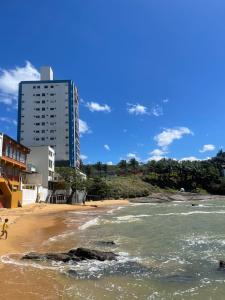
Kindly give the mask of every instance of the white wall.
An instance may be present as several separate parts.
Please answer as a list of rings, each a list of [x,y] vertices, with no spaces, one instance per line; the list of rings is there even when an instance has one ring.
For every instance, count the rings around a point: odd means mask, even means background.
[[[24,184],[22,188],[22,206],[34,203],[38,202],[44,202],[47,200],[48,194],[49,192],[47,188],[42,187],[35,185]],[[28,188],[29,187],[31,188]]]
[[[33,185],[34,189],[26,189],[26,186],[29,186],[27,185],[23,185],[22,192],[22,203],[23,207],[25,205],[31,204],[36,202],[37,196],[37,186]]]

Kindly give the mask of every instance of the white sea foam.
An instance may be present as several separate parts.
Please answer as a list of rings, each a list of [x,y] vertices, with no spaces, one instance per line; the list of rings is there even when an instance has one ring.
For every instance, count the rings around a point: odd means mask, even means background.
[[[82,225],[80,226],[79,227],[80,230],[84,230],[92,226],[98,225],[100,224],[100,220],[99,217],[97,217],[93,219],[88,221]]]
[[[11,257],[8,255],[4,255],[0,257],[0,261],[5,264],[10,264],[23,267],[30,267],[43,270],[47,269],[52,270],[56,270],[60,267],[58,266],[48,266],[41,264],[36,263],[29,261],[19,259],[15,259]]]
[[[111,221],[108,222],[110,223],[131,223],[140,221],[142,218],[151,216],[152,215],[142,214],[140,215],[128,215],[116,217]],[[106,222],[107,224],[107,221]]]
[[[44,242],[43,241],[43,245],[50,244],[48,243],[62,241],[68,238],[69,237],[74,235],[74,232],[69,231],[71,232],[66,232],[62,234],[51,237],[48,240]]]
[[[182,215],[186,216],[196,214],[225,214],[225,211],[203,211],[197,210],[199,211],[195,211],[185,212],[175,213],[155,214],[157,216],[170,216],[174,215],[177,216]]]

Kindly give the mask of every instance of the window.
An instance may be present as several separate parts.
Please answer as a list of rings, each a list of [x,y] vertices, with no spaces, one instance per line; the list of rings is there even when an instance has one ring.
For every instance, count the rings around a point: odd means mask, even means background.
[[[46,108],[42,107],[42,111],[45,111],[45,109]]]
[[[50,130],[50,133],[54,133],[56,131],[54,130]]]
[[[54,137],[50,137],[50,140],[54,140],[55,138]]]
[[[35,115],[34,118],[40,118],[40,116],[39,115]]]
[[[42,96],[45,96],[45,93],[42,93]]]
[[[54,96],[56,94],[54,93],[50,93],[50,96]]]
[[[50,110],[54,110],[56,108],[51,107]]]
[[[45,100],[42,100],[43,105],[45,102]]]
[[[40,96],[40,94],[36,94],[36,96]]]
[[[54,118],[56,116],[54,115],[50,115],[50,118]]]
[[[42,130],[42,133],[45,133],[45,130]]]
[[[45,84],[44,88],[48,88],[47,84],[46,86]]]
[[[33,103],[40,104],[40,101],[36,101]]]
[[[46,139],[43,137],[40,139],[43,141]]]
[[[38,89],[40,89],[40,86],[37,86]]]
[[[42,122],[42,126],[46,125],[45,124],[45,122]]]
[[[42,118],[45,118],[45,115],[42,115]]]
[[[36,111],[40,111],[40,108],[35,108]]]
[[[39,138],[36,138],[36,141],[39,141]]]
[[[52,86],[51,84],[51,88],[54,88],[53,84]]]
[[[49,168],[52,168],[53,165],[51,160],[49,160]]]
[[[68,139],[68,136],[67,136],[64,138]]]
[[[36,89],[36,86],[33,86],[33,89]]]
[[[41,124],[39,123],[35,123],[36,126],[39,126]]]

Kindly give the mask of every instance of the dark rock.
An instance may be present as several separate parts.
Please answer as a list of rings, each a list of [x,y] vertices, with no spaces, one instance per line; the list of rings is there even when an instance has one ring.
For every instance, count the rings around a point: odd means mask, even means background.
[[[71,257],[67,254],[61,253],[46,253],[45,255],[46,259],[57,261],[68,262],[70,259],[71,261]]]
[[[97,241],[96,244],[104,246],[114,246],[117,244],[113,241]]]
[[[45,254],[35,253],[36,252],[31,252],[27,254],[22,257],[22,259],[28,259],[37,260],[41,260],[45,259]]]
[[[67,271],[67,274],[70,276],[74,277],[78,277],[78,274],[76,270],[71,269]]]
[[[219,268],[221,269],[225,269],[225,261],[221,260],[219,262]]]
[[[95,250],[88,249],[86,248],[78,248],[76,249],[72,249],[67,253],[70,255],[76,256],[82,259],[82,260],[89,259],[94,259],[102,261],[109,260],[116,260],[117,256],[117,255],[112,252],[106,252]]]
[[[47,253],[43,254],[32,252],[25,255],[21,258],[23,259],[44,260],[44,259],[58,261],[67,262],[69,261],[78,262],[82,260],[90,259],[94,259],[102,261],[107,260],[116,260],[117,255],[112,252],[104,252],[96,250],[92,250],[85,248],[78,248],[76,249],[72,249],[67,253]]]

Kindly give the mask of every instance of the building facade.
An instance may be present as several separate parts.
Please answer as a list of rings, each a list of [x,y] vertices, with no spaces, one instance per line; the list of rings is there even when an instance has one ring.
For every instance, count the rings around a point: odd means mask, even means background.
[[[27,175],[28,182],[26,183],[38,184],[44,187],[45,188],[49,189],[49,183],[54,181],[55,165],[55,154],[54,149],[49,146],[37,146],[35,147],[30,147],[30,152],[27,157],[27,160],[28,170],[31,169],[31,174]],[[34,166],[36,172],[32,172],[32,166]],[[41,175],[41,179],[40,176],[37,175]]]
[[[4,134],[0,133],[0,207],[10,208],[14,208],[22,205],[22,201],[21,180],[22,176],[26,170],[26,164],[27,156],[29,152],[29,149],[8,136]]]
[[[64,165],[79,168],[80,162],[79,122],[79,113],[78,109],[79,104],[77,88],[75,86],[72,80],[54,80],[52,69],[49,67],[42,67],[40,71],[41,75],[40,81],[23,81],[19,84],[18,107],[18,124],[17,137],[18,141],[29,147],[42,146],[51,146],[55,151],[56,165]]]

